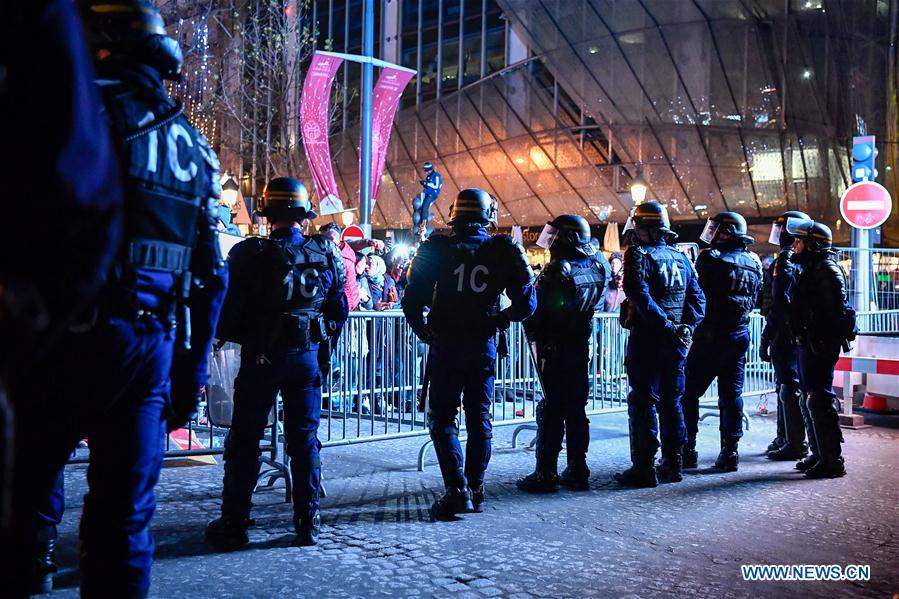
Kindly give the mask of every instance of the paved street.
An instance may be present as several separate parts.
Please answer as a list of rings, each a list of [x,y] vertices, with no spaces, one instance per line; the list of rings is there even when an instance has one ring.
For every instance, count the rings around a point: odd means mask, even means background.
[[[151,595],[155,597],[368,597],[372,596],[555,597],[614,596],[644,597],[857,596],[890,596],[899,589],[899,431],[880,428],[845,432],[848,476],[837,480],[807,481],[788,463],[770,463],[761,454],[773,435],[773,418],[756,416],[741,446],[741,471],[725,475],[698,471],[679,484],[644,490],[620,490],[610,475],[627,465],[628,445],[624,413],[594,417],[589,463],[593,473],[591,491],[538,496],[519,493],[513,481],[533,468],[533,452],[511,448],[511,427],[496,429],[494,458],[488,473],[488,506],[484,514],[470,514],[453,523],[430,523],[428,507],[442,487],[432,453],[425,473],[418,473],[414,463],[423,438],[328,449],[323,452],[328,497],[323,502],[324,530],[319,547],[291,548],[291,511],[283,501],[283,483],[257,493],[250,547],[231,553],[214,553],[201,542],[204,524],[218,513],[221,466],[166,467],[158,488],[159,508],[152,528],[158,543]],[[871,564],[872,580],[867,583],[833,582],[742,582],[740,564]],[[77,595],[76,534],[78,511],[73,507],[64,520],[59,560],[64,567],[56,579],[58,597]],[[717,452],[717,419],[708,419],[701,427],[701,466],[710,466]],[[67,497],[70,506],[78,505],[85,488],[83,466],[68,468]]]

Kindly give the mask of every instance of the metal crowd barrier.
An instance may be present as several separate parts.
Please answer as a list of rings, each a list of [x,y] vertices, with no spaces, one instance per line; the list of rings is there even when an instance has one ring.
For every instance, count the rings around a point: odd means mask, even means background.
[[[319,435],[322,446],[328,447],[428,435],[426,411],[417,410],[417,400],[421,390],[427,347],[414,336],[400,310],[377,312],[352,312],[333,354],[331,371],[323,380],[322,414]],[[235,377],[239,368],[239,346],[228,344],[212,356],[210,381],[199,418],[177,437],[167,439],[166,459],[220,454],[230,421]],[[541,397],[540,386],[521,325],[513,322],[508,335],[509,356],[497,362],[495,394],[491,410],[494,426],[525,425],[513,434],[513,443],[517,443],[518,432],[533,428],[536,406]],[[620,327],[617,313],[596,313],[590,347],[588,414],[596,415],[625,410],[628,387],[624,365],[627,331]],[[747,356],[744,397],[763,396],[774,393],[774,375],[771,365],[760,360],[758,348],[764,321],[757,313],[750,318],[751,345]],[[280,458],[282,410],[279,396],[262,445],[263,461],[270,467],[259,477],[270,484],[282,476],[289,482],[286,466]],[[863,332],[899,331],[899,310],[858,312],[859,329]],[[714,382],[701,401],[706,417],[717,412],[717,386]],[[78,450],[73,462],[87,461],[86,450]],[[428,440],[419,452],[419,467],[423,466]]]

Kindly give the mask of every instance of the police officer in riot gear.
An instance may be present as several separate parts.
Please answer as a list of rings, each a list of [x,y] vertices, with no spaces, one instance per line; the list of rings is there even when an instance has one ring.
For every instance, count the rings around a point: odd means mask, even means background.
[[[537,407],[536,467],[534,472],[518,481],[517,486],[525,491],[544,492],[555,491],[559,483],[572,489],[583,490],[588,488],[589,471],[586,462],[589,439],[589,421],[585,413],[588,396],[588,376],[589,344],[593,328],[593,314],[602,301],[611,270],[608,260],[592,246],[589,223],[582,216],[567,214],[557,217],[546,225],[537,245],[550,250],[551,260],[542,271],[536,282],[537,310],[524,324],[529,340],[536,345],[537,366],[541,371],[544,395]],[[562,445],[563,433],[567,439],[567,466],[560,479],[557,473],[557,461]]]
[[[826,225],[807,219],[795,224],[789,223],[788,231],[794,238],[792,260],[802,268],[795,285],[790,306],[789,326],[797,346],[801,386],[806,395],[806,412],[809,440],[813,439],[811,456],[797,464],[797,469],[804,471],[808,478],[831,478],[843,476],[846,472],[841,454],[842,439],[836,397],[832,388],[834,369],[842,347],[846,347],[856,334],[855,312],[847,306],[846,276],[832,248],[832,232]]]
[[[123,233],[119,251],[97,301],[70,330],[52,364],[52,381],[41,380],[40,399],[47,408],[28,435],[35,445],[28,448],[32,479],[17,489],[19,505],[31,510],[45,502],[53,482],[80,438],[90,437],[89,493],[85,497],[81,528],[82,596],[143,596],[147,593],[154,546],[148,527],[155,508],[154,488],[162,465],[166,427],[179,428],[194,414],[207,376],[207,360],[227,281],[227,270],[219,249],[214,212],[220,195],[218,160],[206,141],[181,112],[181,106],[168,96],[163,79],[177,77],[182,58],[177,42],[167,37],[160,14],[149,0],[124,0],[114,3],[86,0],[79,3],[90,48],[96,60],[99,87],[121,164],[125,201]],[[18,518],[24,537],[12,561],[33,560],[34,518]]]
[[[780,247],[779,253],[769,268],[770,290],[770,302],[765,313],[766,322],[760,344],[760,358],[771,363],[774,369],[777,387],[777,416],[778,432],[768,449],[767,456],[773,460],[800,460],[807,456],[804,398],[801,390],[796,349],[788,324],[792,291],[801,268],[792,261],[794,237],[787,230],[788,223],[793,218],[790,229],[800,222],[810,219],[804,212],[788,211],[773,221],[769,242]],[[809,437],[814,452],[814,439]]]
[[[497,352],[495,338],[498,330],[506,329],[510,321],[521,321],[532,314],[536,306],[532,272],[521,246],[507,235],[488,236],[487,227],[495,220],[496,203],[487,192],[479,189],[467,189],[460,192],[451,209],[452,234],[448,236],[431,236],[420,248],[411,266],[402,305],[407,320],[417,336],[430,345],[431,379],[429,426],[447,492],[432,505],[434,519],[452,519],[456,513],[482,510],[484,501],[484,474],[491,455],[492,426],[490,420],[490,406],[494,396],[494,380]],[[464,463],[456,418],[462,393],[468,438]],[[505,289],[512,305],[500,312],[499,297]],[[426,320],[424,310],[431,308]]]
[[[705,299],[692,265],[686,256],[667,243],[677,237],[671,230],[667,210],[659,202],[649,201],[635,207],[625,227],[625,239],[631,243],[624,256],[623,287],[627,298],[622,305],[621,318],[624,327],[630,330],[625,362],[631,391],[628,396],[629,428],[632,466],[614,477],[624,486],[655,487],[658,483],[655,467],[655,455],[660,444],[658,436],[660,427],[664,471],[673,473],[669,480],[677,480],[682,447],[686,437],[681,401],[684,385],[684,362],[693,331],[702,319],[705,308]]]
[[[707,300],[705,318],[696,329],[686,363],[686,384],[683,400],[683,408],[687,430],[687,442],[683,454],[683,466],[690,469],[697,466],[696,438],[699,419],[699,399],[717,376],[718,381],[721,451],[714,465],[721,471],[736,471],[738,466],[737,446],[742,434],[742,419],[743,409],[742,392],[745,370],[745,357],[750,345],[748,321],[762,283],[763,270],[759,257],[746,247],[754,241],[747,234],[747,224],[742,216],[734,212],[722,212],[709,219],[700,237],[710,248],[701,252],[696,262],[699,282]],[[672,460],[672,469],[664,476],[681,475]]]
[[[284,402],[284,427],[293,485],[294,525],[297,545],[315,545],[320,530],[319,493],[321,473],[317,433],[321,408],[321,388],[329,353],[326,345],[336,339],[348,316],[344,263],[335,244],[322,235],[303,236],[300,223],[316,217],[305,185],[293,178],[281,177],[271,180],[263,191],[264,213],[272,228],[270,238],[250,238],[236,245],[229,254],[231,281],[218,331],[218,338],[241,344],[241,366],[236,379],[232,425],[225,442],[225,471],[221,516],[206,527],[206,540],[215,545],[233,549],[247,543],[251,500],[259,472],[260,443],[279,390]]]

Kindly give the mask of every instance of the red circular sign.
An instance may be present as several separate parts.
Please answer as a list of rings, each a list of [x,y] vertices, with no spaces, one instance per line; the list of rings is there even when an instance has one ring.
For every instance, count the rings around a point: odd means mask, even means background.
[[[876,182],[865,181],[854,184],[847,188],[840,200],[840,210],[845,221],[855,228],[864,229],[872,229],[880,226],[889,218],[892,207],[892,200],[888,190]]]
[[[365,239],[365,234],[362,228],[357,225],[351,225],[345,228],[341,236],[341,240]]]

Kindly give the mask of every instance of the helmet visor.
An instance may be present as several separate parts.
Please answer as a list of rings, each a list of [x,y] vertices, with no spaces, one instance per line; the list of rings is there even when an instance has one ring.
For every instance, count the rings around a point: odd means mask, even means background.
[[[781,245],[780,241],[781,237],[784,227],[784,225],[780,223],[772,223],[771,230],[768,241],[771,245],[779,246]]]
[[[720,226],[718,222],[709,219],[706,224],[702,232],[699,236],[700,240],[708,244],[711,244],[717,233]]]
[[[536,243],[537,246],[548,250],[558,235],[558,229],[548,224],[544,226],[544,227]]]

